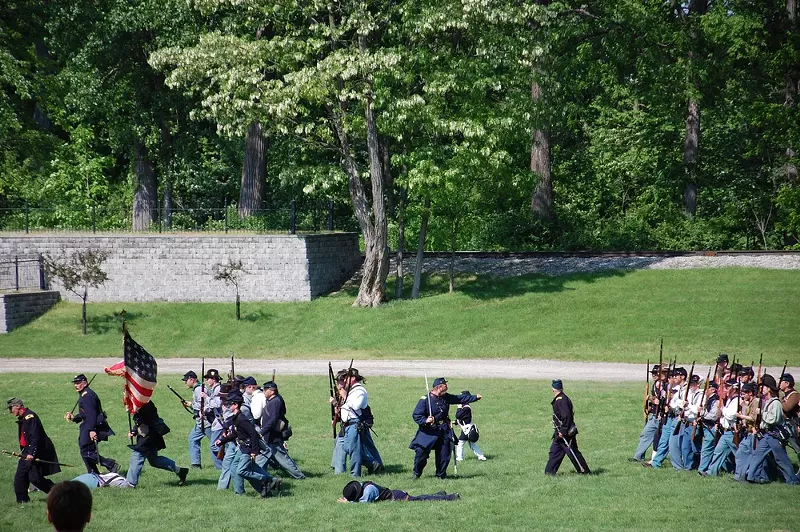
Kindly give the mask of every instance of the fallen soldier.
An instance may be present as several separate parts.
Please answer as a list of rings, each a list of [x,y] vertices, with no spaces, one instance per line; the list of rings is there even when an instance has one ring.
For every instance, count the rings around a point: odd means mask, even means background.
[[[406,492],[382,487],[369,481],[361,482],[355,481],[351,481],[343,488],[343,497],[339,498],[337,502],[344,503],[365,503],[387,501],[452,501],[461,499],[458,493],[447,494],[445,491],[440,491],[433,494],[427,495],[412,496]]]

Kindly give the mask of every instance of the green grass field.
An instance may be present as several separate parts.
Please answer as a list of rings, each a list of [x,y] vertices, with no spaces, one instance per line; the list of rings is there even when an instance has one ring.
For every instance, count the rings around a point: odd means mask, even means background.
[[[722,351],[756,361],[762,351],[767,358],[800,365],[798,317],[800,313],[800,271],[733,269],[612,272],[554,277],[532,275],[503,279],[460,275],[456,294],[447,294],[445,277],[426,277],[422,299],[392,301],[376,309],[351,308],[354,294],[350,291],[304,303],[242,303],[243,320],[235,322],[233,304],[128,303],[122,304],[89,303],[88,336],[80,335],[80,304],[62,303],[31,324],[0,337],[0,357],[118,356],[120,349],[120,310],[126,309],[129,326],[136,339],[159,357],[226,356],[232,351],[244,358],[468,358],[543,358],[560,360],[640,362],[657,351],[661,337],[670,355],[685,359],[708,357]]]
[[[425,386],[422,379],[366,377],[376,421],[377,443],[387,467],[387,473],[370,478],[382,485],[419,494],[442,490],[461,493],[462,501],[450,503],[384,503],[369,505],[344,505],[335,503],[349,477],[333,475],[329,468],[332,448],[326,378],[288,377],[279,381],[295,433],[290,442],[290,452],[310,478],[302,481],[286,480],[283,498],[262,500],[247,486],[247,496],[235,497],[231,491],[216,492],[216,469],[191,470],[189,487],[177,487],[175,475],[145,466],[138,489],[133,490],[95,489],[93,519],[87,530],[196,530],[201,528],[229,531],[266,527],[277,530],[322,530],[417,531],[423,529],[449,530],[698,530],[798,530],[798,488],[778,483],[762,486],[738,484],[727,478],[702,478],[694,473],[677,473],[670,468],[654,471],[626,461],[635,448],[641,425],[641,385],[571,382],[565,375],[565,386],[575,405],[580,446],[595,475],[586,477],[575,474],[566,459],[556,479],[543,476],[551,436],[549,383],[511,380],[451,380],[451,391],[466,389],[485,396],[472,410],[482,435],[479,443],[490,460],[479,464],[468,449],[457,478],[435,480],[431,463],[420,481],[410,481],[413,452],[406,448],[416,429],[410,415]],[[20,396],[40,415],[62,461],[78,465],[77,426],[63,421],[63,413],[72,407],[76,396],[67,374],[12,374],[3,376],[3,397]],[[15,505],[12,490],[14,459],[0,456],[0,503],[6,509],[0,516],[0,531],[46,531],[44,495],[34,492],[31,505]],[[165,453],[184,466],[188,460],[186,438],[192,422],[165,386],[182,384],[177,376],[163,376],[153,398],[171,428]],[[94,384],[117,432],[123,435],[127,427],[121,403],[121,379],[100,375]],[[6,412],[1,421],[0,447],[17,450],[15,420]],[[101,446],[101,452],[128,464],[127,440],[119,435]],[[66,469],[52,480],[67,480],[83,472],[81,467]]]

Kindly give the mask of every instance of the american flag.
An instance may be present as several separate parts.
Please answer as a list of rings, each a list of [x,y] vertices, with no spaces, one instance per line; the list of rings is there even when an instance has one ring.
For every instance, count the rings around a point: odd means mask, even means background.
[[[150,401],[154,389],[156,385],[157,365],[155,358],[131,338],[126,330],[124,336],[124,360],[104,370],[107,374],[124,377],[126,381],[123,392],[123,403],[129,413],[134,414],[143,406]]]

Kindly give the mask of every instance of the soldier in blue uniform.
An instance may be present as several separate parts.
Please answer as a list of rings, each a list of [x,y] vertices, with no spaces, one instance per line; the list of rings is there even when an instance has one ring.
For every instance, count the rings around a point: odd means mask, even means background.
[[[217,453],[219,449],[215,443],[219,438],[222,432],[222,398],[220,394],[219,374],[216,369],[209,369],[204,376],[206,383],[201,385],[195,371],[189,371],[184,374],[183,379],[187,387],[193,391],[193,396],[190,405],[194,413],[196,422],[188,437],[189,450],[191,467],[196,468],[201,468],[201,459],[200,442],[204,437],[209,439],[211,457],[216,469],[222,470],[222,459],[218,458]]]
[[[413,496],[402,490],[395,490],[383,487],[369,481],[361,482],[355,480],[348,483],[343,490],[343,497],[339,498],[337,502],[344,503],[366,503],[387,501],[455,501],[461,498],[459,493],[454,493],[448,494],[443,491],[428,495]]]
[[[263,383],[263,391],[266,398],[266,404],[260,420],[261,433],[267,449],[259,455],[258,464],[265,468],[267,462],[273,461],[282,468],[293,478],[298,480],[305,479],[305,475],[301,472],[294,461],[289,455],[285,446],[285,441],[291,434],[288,421],[286,417],[286,406],[275,382],[270,381]]]
[[[275,492],[279,492],[282,484],[281,479],[274,478],[254,462],[260,451],[259,441],[260,436],[252,422],[246,416],[241,414],[241,406],[244,401],[242,394],[237,390],[231,390],[226,397],[223,405],[233,413],[230,429],[222,434],[220,438],[215,442],[217,446],[234,441],[238,444],[233,465],[233,471],[241,477],[248,480],[255,489],[260,492],[262,498],[267,498]],[[238,483],[234,483],[234,490],[237,495],[243,494],[243,483],[240,489]]]
[[[569,457],[577,472],[584,474],[589,474],[590,470],[584,458],[578,448],[576,439],[577,431],[575,427],[573,407],[571,401],[563,392],[563,384],[561,380],[552,380],[552,390],[554,397],[551,403],[553,407],[553,414],[554,434],[545,471],[545,475],[556,475],[560,465],[565,455]]]
[[[413,419],[419,426],[416,434],[408,448],[415,451],[413,474],[414,479],[419,478],[428,461],[430,451],[434,449],[436,465],[436,476],[442,479],[446,478],[446,470],[450,461],[454,436],[449,415],[449,405],[471,403],[482,399],[481,394],[473,395],[463,391],[460,395],[454,395],[447,393],[447,381],[443,378],[434,379],[433,387],[428,394],[420,399],[412,415]]]
[[[109,436],[114,435],[113,431],[109,426],[99,398],[95,392],[88,387],[88,382],[84,374],[77,374],[72,381],[80,397],[78,405],[79,414],[74,416],[71,412],[65,413],[65,420],[80,423],[79,443],[81,456],[87,468],[87,472],[99,474],[97,464],[99,463],[109,471],[115,473],[119,472],[119,466],[114,459],[102,457],[99,453],[98,442],[107,440]]]
[[[10,413],[18,418],[18,437],[21,457],[17,465],[17,469],[14,479],[14,489],[17,503],[30,502],[28,491],[29,485],[32,484],[44,493],[48,493],[54,484],[46,477],[61,471],[53,443],[47,435],[37,414],[31,410],[26,408],[22,400],[18,398],[13,398],[7,401],[7,407]]]
[[[131,458],[126,480],[130,484],[135,487],[138,482],[145,460],[153,467],[173,472],[177,475],[181,486],[186,485],[187,468],[179,468],[171,458],[159,455],[159,451],[165,449],[166,445],[163,436],[169,432],[169,428],[159,416],[158,411],[152,400],[141,407],[137,413],[133,415],[134,426],[128,437],[136,437],[136,444],[131,446],[133,452]]]

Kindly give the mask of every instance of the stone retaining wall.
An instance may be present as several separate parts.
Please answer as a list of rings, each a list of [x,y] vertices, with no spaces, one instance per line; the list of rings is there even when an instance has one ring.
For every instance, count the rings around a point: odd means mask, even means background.
[[[0,257],[40,253],[54,257],[66,256],[77,250],[95,249],[107,252],[109,256],[102,266],[110,279],[100,288],[90,290],[89,300],[93,302],[162,301],[197,302],[231,302],[235,296],[235,288],[213,279],[216,265],[240,260],[249,274],[243,276],[240,284],[241,300],[246,301],[306,301],[335,289],[352,276],[362,263],[356,232],[308,235],[250,235],[246,236],[115,235],[26,236],[0,237]],[[75,295],[62,289],[54,279],[50,286],[60,291],[65,300],[80,301]]]
[[[43,314],[59,301],[59,291],[37,291],[35,292],[13,292],[0,294],[0,334],[9,332],[32,321]]]

